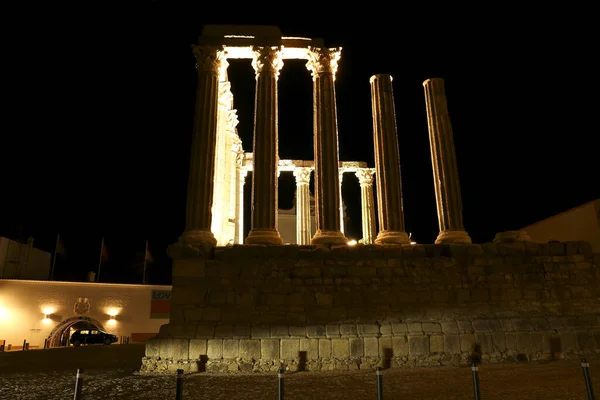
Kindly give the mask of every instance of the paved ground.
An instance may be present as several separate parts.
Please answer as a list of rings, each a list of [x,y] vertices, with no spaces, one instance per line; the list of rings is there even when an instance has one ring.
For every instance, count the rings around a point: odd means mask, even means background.
[[[78,348],[42,350],[0,354],[0,399],[28,400],[33,399],[71,399],[73,395],[76,368],[82,366],[87,369],[83,392],[85,399],[175,399],[175,376],[150,377],[135,375],[144,348],[134,345],[108,346],[94,346]],[[579,360],[566,360],[545,363],[525,364],[483,365],[480,370],[481,399],[540,399],[549,400],[588,399]],[[398,369],[384,371],[384,399],[474,399],[470,368],[464,367],[438,367],[432,368]],[[285,374],[285,399],[327,400],[340,399],[354,400],[377,399],[375,371],[356,371],[352,372],[306,373]],[[277,374],[262,375],[216,375],[198,374],[186,376],[184,382],[184,399],[239,400],[277,400]],[[590,368],[594,387],[600,390],[600,358],[592,358]]]

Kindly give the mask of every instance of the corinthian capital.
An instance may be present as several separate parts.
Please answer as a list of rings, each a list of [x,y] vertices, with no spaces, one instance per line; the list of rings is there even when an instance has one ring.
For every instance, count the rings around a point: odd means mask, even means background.
[[[356,171],[355,174],[358,179],[361,186],[371,186],[373,183],[374,178],[373,175],[375,173],[375,169],[373,168],[361,168]]]
[[[293,173],[296,179],[296,183],[297,185],[304,184],[308,184],[310,183],[311,171],[312,169],[308,167],[299,167],[294,169]]]
[[[201,71],[220,74],[222,67],[226,67],[228,64],[225,59],[226,57],[226,53],[223,46],[197,45],[193,45],[192,48],[193,53],[196,59],[196,68]]]
[[[309,47],[307,67],[311,72],[313,79],[315,78],[317,74],[324,73],[332,73],[335,79],[338,66],[338,62],[341,56],[341,48],[321,48]]]
[[[275,46],[269,46],[265,47],[259,46],[253,46],[252,51],[253,56],[252,65],[256,72],[256,79],[263,72],[270,72],[274,73],[277,79],[280,71],[283,66],[281,47]]]

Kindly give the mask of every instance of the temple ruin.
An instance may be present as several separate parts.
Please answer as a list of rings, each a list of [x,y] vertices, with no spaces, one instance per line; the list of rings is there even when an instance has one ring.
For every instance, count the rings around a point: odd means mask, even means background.
[[[466,364],[475,353],[485,362],[557,359],[600,349],[600,289],[598,285],[600,256],[592,254],[588,242],[531,243],[525,232],[500,232],[493,243],[473,244],[463,225],[461,191],[443,79],[428,79],[423,83],[428,122],[440,234],[434,244],[412,244],[405,231],[400,164],[392,82],[390,75],[374,75],[371,79],[375,169],[359,162],[339,161],[335,77],[342,48],[327,48],[321,39],[284,37],[276,27],[230,26],[207,26],[193,50],[197,62],[198,84],[188,186],[186,230],[168,252],[173,259],[173,290],[170,323],[161,327],[159,335],[147,342],[141,373],[164,373],[210,371],[276,371],[282,366],[289,370],[369,369],[381,364],[392,367],[421,365]],[[314,135],[314,160],[280,160],[278,156],[278,74],[287,59],[304,59],[313,79]],[[237,121],[227,75],[227,59],[252,59],[256,82],[253,152],[244,152],[235,128]],[[344,232],[340,182],[344,173],[355,173],[361,186],[363,237],[365,243],[349,247]],[[285,245],[278,230],[278,179],[280,172],[292,172],[296,179],[296,245]],[[243,190],[247,171],[252,171],[252,224],[248,237],[243,237]],[[309,181],[314,170],[315,226],[311,227]],[[375,232],[373,180],[377,179],[379,232]]]

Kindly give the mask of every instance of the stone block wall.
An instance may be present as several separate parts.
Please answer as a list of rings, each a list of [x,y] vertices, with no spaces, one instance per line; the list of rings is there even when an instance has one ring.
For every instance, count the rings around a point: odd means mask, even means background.
[[[563,358],[571,355],[600,352],[600,255],[593,255],[587,242],[535,244],[520,243],[469,245],[418,245],[395,247],[361,245],[328,249],[306,246],[219,246],[209,257],[202,257],[191,249],[177,245],[170,248],[174,260],[171,322],[162,327],[159,335],[147,344],[141,373],[174,372],[180,368],[186,371],[275,371],[283,364],[290,370],[320,370],[372,368],[377,365],[394,367],[467,363],[471,357],[479,357],[485,362]]]

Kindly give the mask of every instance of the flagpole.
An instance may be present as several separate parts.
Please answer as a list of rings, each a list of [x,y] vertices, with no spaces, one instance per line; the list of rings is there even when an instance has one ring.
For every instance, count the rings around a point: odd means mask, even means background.
[[[146,245],[144,259],[143,272],[143,276],[142,283],[145,284],[146,282],[146,272],[148,253],[148,240],[146,240]]]
[[[102,237],[100,253],[100,257],[99,261],[98,272],[96,277],[96,281],[99,282],[101,267],[103,255],[104,245],[104,237]]]
[[[55,248],[51,270],[50,275],[50,280],[52,280],[55,267],[56,259],[58,251],[58,248],[60,240],[60,234],[57,234],[57,238]]]

